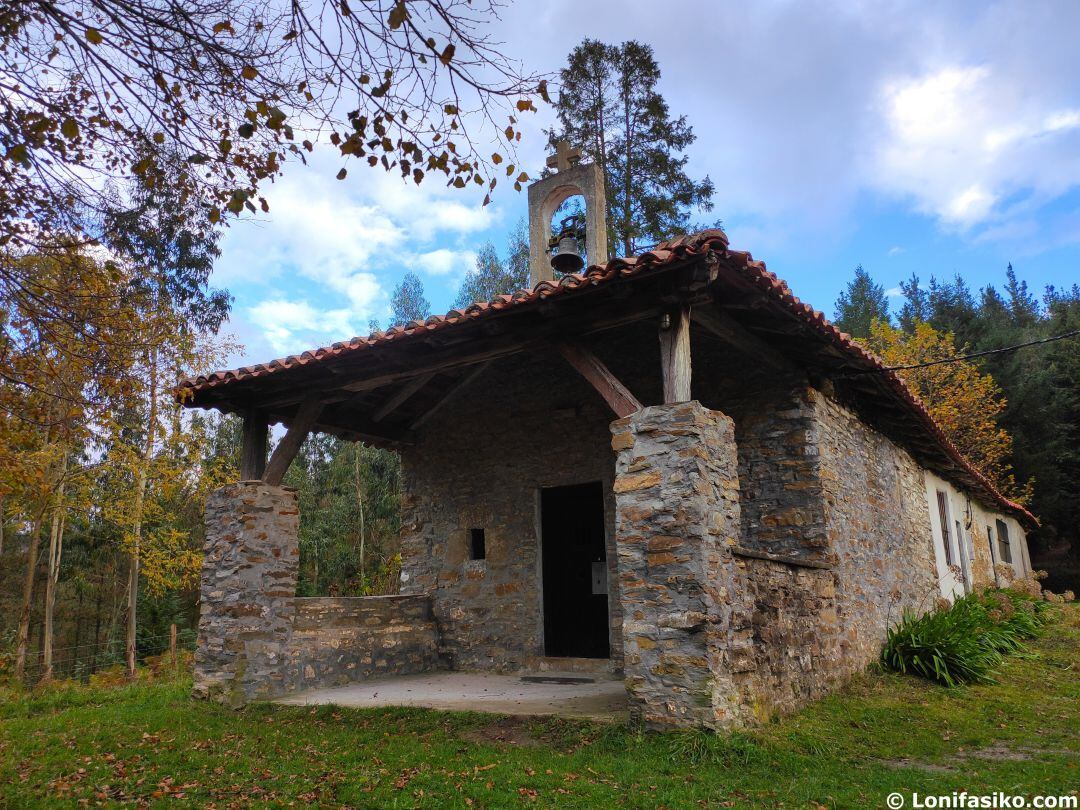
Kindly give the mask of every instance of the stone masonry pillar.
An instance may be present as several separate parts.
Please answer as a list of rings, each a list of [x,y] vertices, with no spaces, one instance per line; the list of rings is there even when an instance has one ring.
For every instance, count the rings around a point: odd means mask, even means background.
[[[201,582],[201,608],[197,649],[195,654],[194,695],[238,706],[254,699],[271,697],[283,693],[287,680],[285,652],[292,630],[299,557],[297,496],[292,488],[267,485],[257,481],[246,481],[226,486],[210,494],[206,508],[206,532]]]
[[[611,424],[616,461],[615,493],[617,566],[622,604],[626,681],[633,715],[650,726],[702,726],[717,728],[740,724],[741,709],[730,675],[733,599],[737,599],[730,546],[737,542],[740,521],[736,450],[732,419],[692,401],[646,408]]]

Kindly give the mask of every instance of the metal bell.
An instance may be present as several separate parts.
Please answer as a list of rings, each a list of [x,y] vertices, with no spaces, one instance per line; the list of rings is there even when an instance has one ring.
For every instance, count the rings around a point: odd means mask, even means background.
[[[581,256],[577,240],[573,235],[564,233],[559,240],[556,253],[551,257],[551,266],[557,272],[563,274],[571,274],[580,271],[584,266],[584,262]]]

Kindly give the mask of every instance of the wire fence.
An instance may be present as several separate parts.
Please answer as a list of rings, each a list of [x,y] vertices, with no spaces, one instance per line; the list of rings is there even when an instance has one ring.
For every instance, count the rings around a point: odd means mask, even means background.
[[[57,680],[70,680],[87,682],[92,675],[111,668],[125,665],[127,647],[125,638],[112,638],[100,641],[53,647],[52,679]],[[196,632],[189,628],[181,628],[169,633],[138,636],[136,647],[136,660],[141,663],[154,656],[171,656],[174,661],[179,662],[182,653],[194,651],[196,643]],[[43,649],[28,651],[21,679],[22,686],[33,687],[42,680],[46,670]],[[14,649],[0,655],[0,674],[13,679],[15,655]]]

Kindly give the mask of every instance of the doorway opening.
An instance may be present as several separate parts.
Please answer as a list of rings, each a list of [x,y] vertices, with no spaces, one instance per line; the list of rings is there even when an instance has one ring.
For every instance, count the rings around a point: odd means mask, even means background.
[[[595,483],[542,489],[541,494],[541,529],[545,654],[553,657],[610,658],[607,568],[602,484]]]

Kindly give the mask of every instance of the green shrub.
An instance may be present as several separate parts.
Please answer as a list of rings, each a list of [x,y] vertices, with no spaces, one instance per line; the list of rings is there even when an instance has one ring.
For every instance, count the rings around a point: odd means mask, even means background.
[[[1024,641],[1035,637],[1052,616],[1046,602],[1037,602],[1017,592],[988,589],[980,593],[973,593],[956,600],[953,604],[922,615],[906,614],[902,622],[890,630],[881,658],[882,665],[887,669],[906,674],[915,674],[951,687],[968,683],[993,682],[992,674],[1005,655],[1020,653],[1024,648]]]

